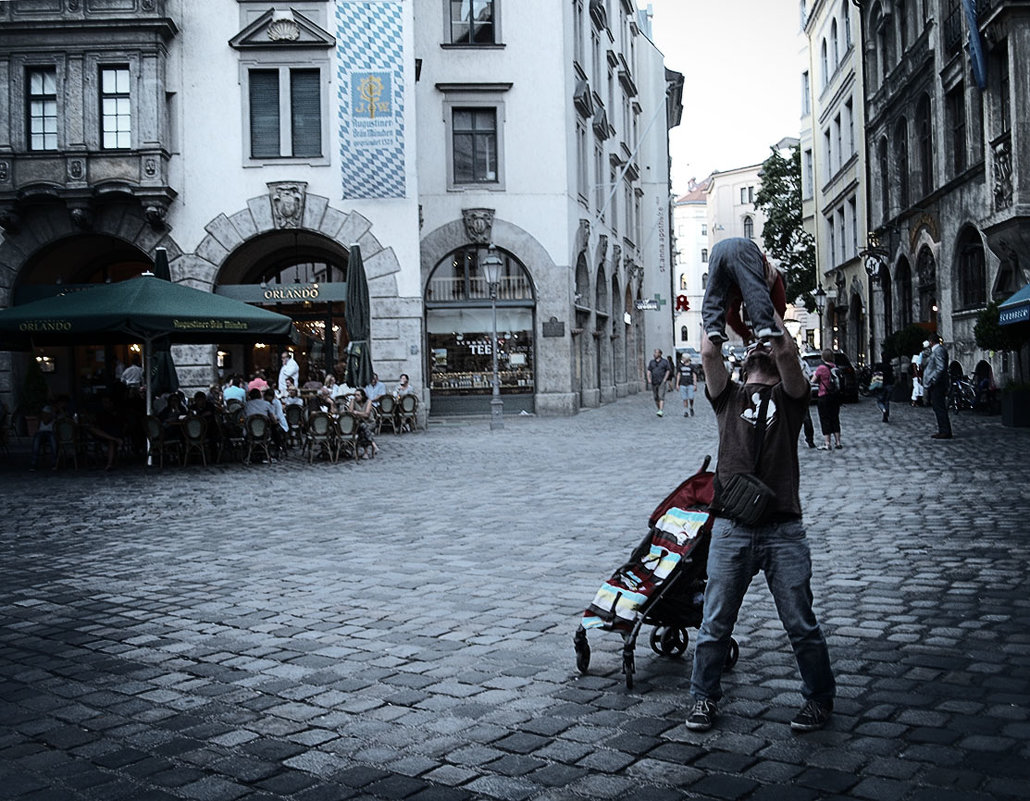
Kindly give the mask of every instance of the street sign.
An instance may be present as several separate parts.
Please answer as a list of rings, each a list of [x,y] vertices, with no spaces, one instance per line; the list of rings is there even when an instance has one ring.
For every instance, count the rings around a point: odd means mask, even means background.
[[[658,311],[660,307],[658,299],[644,299],[635,301],[635,309],[639,311]]]

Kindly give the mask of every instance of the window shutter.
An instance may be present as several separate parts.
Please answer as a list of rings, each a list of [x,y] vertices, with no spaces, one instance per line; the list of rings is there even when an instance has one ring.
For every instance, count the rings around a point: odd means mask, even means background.
[[[291,125],[293,149],[292,155],[296,157],[317,157],[322,155],[320,110],[321,108],[319,71],[310,69],[291,70],[291,104],[292,114]]]
[[[279,76],[277,70],[252,70],[249,77],[250,101],[250,116],[251,158],[280,157]]]

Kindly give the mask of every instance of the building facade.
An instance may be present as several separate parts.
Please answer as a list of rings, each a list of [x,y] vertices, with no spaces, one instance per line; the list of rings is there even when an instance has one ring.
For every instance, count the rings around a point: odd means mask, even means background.
[[[985,358],[1001,376],[1014,374],[1006,354],[986,353],[976,346],[973,328],[987,301],[1004,299],[1030,281],[1030,185],[1020,177],[1030,174],[1030,151],[1026,137],[1030,78],[1024,65],[1030,42],[1030,9],[1023,3],[1000,0],[931,0],[899,3],[865,2],[860,6],[865,55],[866,148],[869,165],[869,226],[876,240],[869,254],[875,275],[874,310],[883,323],[876,336],[913,324],[940,333],[966,374]]]
[[[677,198],[674,207],[675,261],[674,259],[675,346],[678,350],[689,347],[700,351],[702,332],[701,307],[707,283],[707,269],[709,248],[707,198],[710,179],[697,182],[692,179],[689,184],[687,193]]]
[[[293,317],[300,341],[295,350],[304,382],[339,370],[350,339],[342,314],[349,256],[358,244],[369,279],[373,365],[387,384],[406,372],[433,413],[488,411],[491,297],[479,264],[489,254],[504,263],[496,298],[502,392],[510,411],[568,414],[636,390],[647,317],[637,306],[652,281],[670,283],[667,129],[679,114],[676,84],[647,35],[649,20],[630,0],[450,3],[444,0],[303,0],[285,5],[256,0],[197,5],[170,0],[65,3],[26,0],[0,6],[0,307],[96,282],[129,278],[151,267],[158,246],[169,253],[172,280],[274,308]],[[172,349],[183,387],[200,388],[230,373],[277,369],[271,348],[211,345]],[[131,361],[132,349],[82,347],[40,350],[55,371],[46,378],[52,393],[80,393],[110,382],[117,364]],[[14,407],[28,356],[0,352],[0,391]]]
[[[864,268],[863,255],[867,247],[866,205],[865,198],[866,174],[862,54],[859,11],[852,0],[818,0],[802,4],[802,24],[805,58],[801,74],[802,102],[801,160],[804,213],[808,229],[815,239],[818,280],[827,295],[822,342],[845,351],[858,365],[877,360],[879,355],[870,352],[870,335],[876,327],[869,314],[872,281]]]

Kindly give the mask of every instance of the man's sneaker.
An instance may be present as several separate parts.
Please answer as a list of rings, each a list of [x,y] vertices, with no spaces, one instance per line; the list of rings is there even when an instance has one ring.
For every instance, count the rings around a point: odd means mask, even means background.
[[[658,415],[656,416],[662,417],[664,413],[663,410],[658,410],[656,414]]]
[[[832,715],[832,705],[825,705],[811,699],[806,701],[790,724],[791,728],[796,731],[804,732],[817,730],[823,728],[829,721]]]
[[[717,705],[715,701],[708,699],[699,699],[696,702],[686,721],[687,728],[694,731],[706,731],[712,728],[717,714]]]
[[[689,416],[689,412],[685,410],[683,413],[684,418]]]

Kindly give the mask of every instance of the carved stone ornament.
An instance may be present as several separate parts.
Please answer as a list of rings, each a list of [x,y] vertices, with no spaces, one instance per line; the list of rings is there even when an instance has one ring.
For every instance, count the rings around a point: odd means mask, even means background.
[[[614,244],[612,247],[612,258],[611,260],[615,270],[617,270],[620,262],[621,256],[622,246],[618,244]]]
[[[576,256],[586,250],[589,240],[591,225],[590,220],[580,218],[575,238],[575,248],[574,255]]]
[[[606,258],[608,246],[608,236],[604,234],[600,234],[597,248],[596,263],[601,264],[604,260]]]
[[[80,4],[79,0],[68,0],[68,9],[71,11],[78,11],[80,7]]]
[[[83,160],[78,159],[74,159],[68,162],[68,176],[74,180],[81,180],[84,176],[85,172]]]
[[[20,230],[21,224],[21,220],[19,214],[12,208],[2,208],[0,211],[0,229],[3,229],[7,235],[14,235]]]
[[[994,148],[994,183],[993,190],[995,205],[998,209],[1006,208],[1012,205],[1013,199],[1012,161],[1011,143],[1009,139],[997,144]]]
[[[273,21],[267,28],[267,35],[269,40],[274,41],[297,41],[300,37],[300,28],[296,21],[291,18],[281,18]]]
[[[488,244],[492,241],[492,227],[495,213],[495,209],[482,208],[462,209],[463,220],[466,236],[471,243]]]
[[[155,6],[154,0],[141,0],[141,6],[144,11],[152,11]]]
[[[152,157],[147,157],[144,162],[144,172],[147,177],[152,177],[156,175],[157,171],[157,160]]]
[[[165,219],[167,212],[167,206],[156,203],[151,203],[144,208],[144,215],[151,227],[156,230],[162,230],[165,226]]]
[[[93,216],[89,209],[82,207],[78,207],[70,209],[70,215],[73,225],[80,230],[87,231],[92,229],[93,221]]]
[[[298,228],[302,225],[307,184],[303,182],[276,182],[268,184],[270,192],[275,228],[286,229]]]
[[[7,182],[10,178],[10,162],[4,160],[0,160],[0,182]]]

